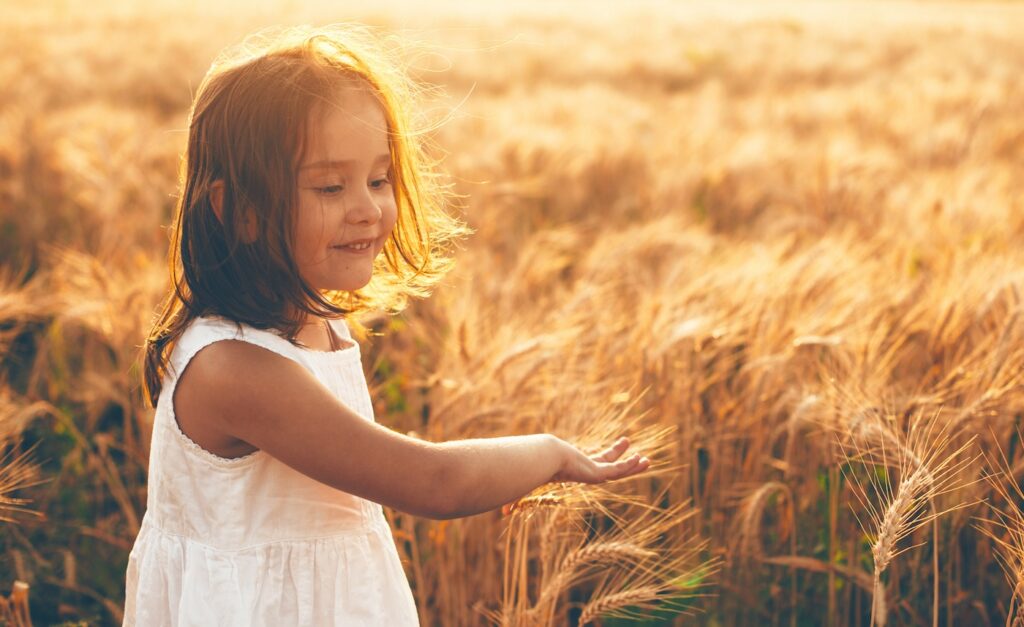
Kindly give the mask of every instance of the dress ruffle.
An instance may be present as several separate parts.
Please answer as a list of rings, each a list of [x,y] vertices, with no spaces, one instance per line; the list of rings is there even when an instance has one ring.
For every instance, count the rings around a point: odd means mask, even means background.
[[[127,577],[135,582],[135,595],[127,597],[124,626],[148,627],[278,627],[282,626],[335,627],[362,625],[417,625],[416,607],[394,548],[394,541],[386,522],[357,531],[321,538],[275,542],[233,551],[223,551],[182,536],[167,533],[145,521],[129,557]],[[136,606],[136,599],[144,599],[144,605]]]

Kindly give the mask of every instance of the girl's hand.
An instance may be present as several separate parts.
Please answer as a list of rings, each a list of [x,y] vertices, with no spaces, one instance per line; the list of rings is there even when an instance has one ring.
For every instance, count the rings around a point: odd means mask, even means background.
[[[558,471],[550,481],[555,482],[576,482],[592,484],[621,479],[645,471],[650,465],[649,459],[639,454],[634,454],[627,458],[619,460],[620,456],[627,450],[630,441],[625,437],[620,437],[614,444],[600,453],[588,456],[569,443],[559,439],[563,453],[563,461]]]

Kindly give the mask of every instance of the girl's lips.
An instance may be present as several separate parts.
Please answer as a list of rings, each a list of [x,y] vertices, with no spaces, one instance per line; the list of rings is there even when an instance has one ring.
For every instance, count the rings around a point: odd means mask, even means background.
[[[373,244],[376,240],[376,238],[363,238],[361,239],[353,240],[335,246],[349,246],[359,244]]]
[[[343,245],[338,245],[332,246],[333,249],[350,254],[359,255],[370,252],[374,249],[374,244],[375,240],[371,239],[367,239],[365,240],[359,240]],[[365,246],[358,248],[351,248],[353,244],[359,245],[361,244],[365,244]]]

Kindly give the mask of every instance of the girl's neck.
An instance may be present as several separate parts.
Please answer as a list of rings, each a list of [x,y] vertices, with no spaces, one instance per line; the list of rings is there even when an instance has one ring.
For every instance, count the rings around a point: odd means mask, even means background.
[[[299,331],[296,335],[296,339],[306,346],[314,350],[327,352],[336,350],[339,345],[334,333],[327,320],[328,319],[310,315],[306,319]]]

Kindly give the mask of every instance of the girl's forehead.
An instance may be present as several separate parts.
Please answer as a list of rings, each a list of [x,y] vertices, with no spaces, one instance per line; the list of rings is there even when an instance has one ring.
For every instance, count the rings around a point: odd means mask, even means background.
[[[314,128],[319,127],[323,130],[336,130],[348,127],[369,129],[383,132],[387,130],[383,108],[374,94],[367,88],[357,87],[345,87],[335,90],[331,98],[320,103],[311,110],[309,127]]]
[[[332,100],[317,107],[311,113],[306,130],[306,158],[300,167],[304,168],[313,162],[328,161],[374,161],[383,154],[389,154],[388,130],[386,118],[379,102],[367,89],[347,88],[338,91]]]

